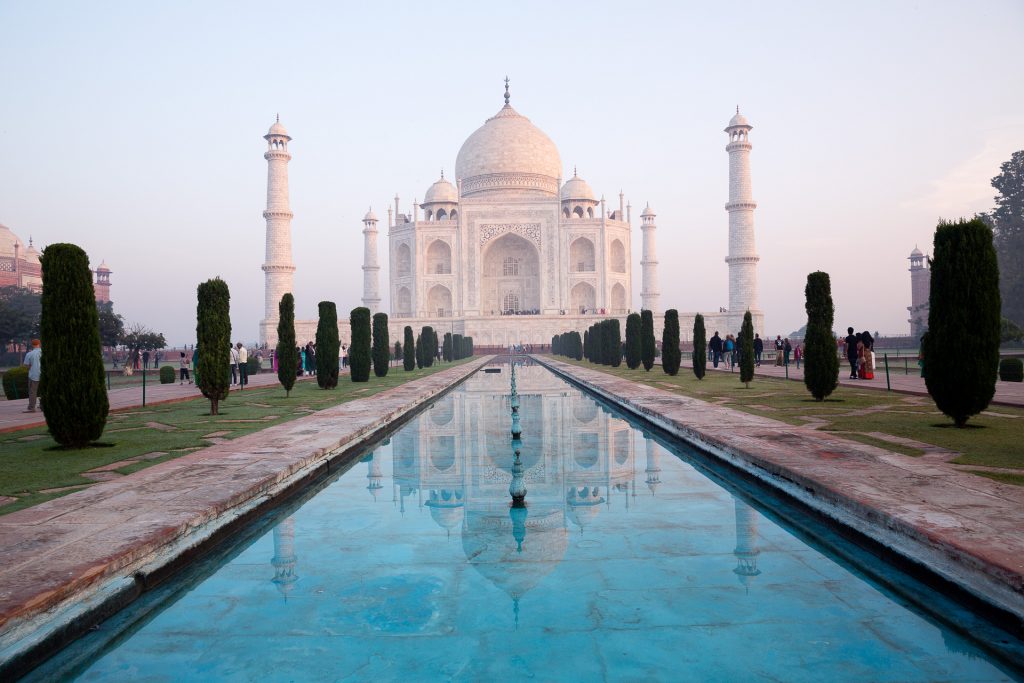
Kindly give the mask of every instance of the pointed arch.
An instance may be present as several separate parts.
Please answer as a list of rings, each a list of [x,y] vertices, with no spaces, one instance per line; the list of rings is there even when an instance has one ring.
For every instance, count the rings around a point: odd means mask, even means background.
[[[427,272],[431,274],[451,274],[452,270],[452,256],[451,247],[444,241],[439,239],[433,241],[429,246],[427,250]]]
[[[395,270],[397,277],[405,277],[411,275],[411,264],[412,260],[410,246],[406,243],[402,243],[397,246],[395,254],[396,258]]]
[[[579,237],[570,244],[569,251],[569,268],[570,272],[594,272],[596,269],[596,263],[594,243],[589,239],[585,237]]]
[[[611,271],[617,273],[626,273],[626,255],[623,243],[619,239],[614,239],[610,246],[610,255],[609,259]]]
[[[625,313],[627,308],[626,299],[626,291],[621,283],[615,283],[611,290],[611,308],[613,314],[618,314]]]

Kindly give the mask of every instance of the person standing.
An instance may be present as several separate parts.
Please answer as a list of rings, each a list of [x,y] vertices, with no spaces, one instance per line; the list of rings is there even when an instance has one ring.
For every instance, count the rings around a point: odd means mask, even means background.
[[[845,339],[845,351],[847,359],[850,364],[850,379],[857,379],[858,367],[858,340],[854,333],[854,328],[848,326],[848,335]]]
[[[717,329],[707,345],[712,355],[713,366],[717,368],[721,359],[721,356],[723,348],[723,342]]]
[[[788,367],[790,360],[790,355],[792,352],[792,345],[787,337],[784,341],[783,349],[784,359],[784,365]]]
[[[796,368],[800,370],[801,364],[801,360],[803,355],[802,344],[797,344],[794,350],[794,359],[796,364]]]
[[[189,360],[185,351],[181,351],[180,354],[179,364],[180,370],[180,378],[179,385],[182,385],[187,380],[190,385],[192,382],[189,371]]]
[[[231,380],[231,386],[237,383],[238,362],[238,352],[234,346],[229,343],[229,347],[230,353],[229,357]]]
[[[726,360],[729,365],[731,371],[734,365],[734,344],[733,335],[728,334],[724,341],[724,349]]]
[[[32,350],[27,353],[22,364],[28,367],[28,407],[24,412],[32,413],[36,412],[38,389],[41,376],[41,348],[39,339],[32,339],[31,344]]]
[[[343,369],[347,367],[348,359],[347,345],[342,345],[341,350],[341,366]]]
[[[244,387],[248,382],[248,351],[242,342],[238,342],[237,346],[239,378],[239,384]]]
[[[774,339],[775,359],[775,365],[781,367],[783,364],[783,354],[784,344],[782,340],[781,335],[777,335],[776,341]]]
[[[753,348],[755,359],[755,366],[760,367],[761,363],[761,359],[763,352],[763,341],[760,337],[759,334],[755,334],[755,338],[753,342]]]

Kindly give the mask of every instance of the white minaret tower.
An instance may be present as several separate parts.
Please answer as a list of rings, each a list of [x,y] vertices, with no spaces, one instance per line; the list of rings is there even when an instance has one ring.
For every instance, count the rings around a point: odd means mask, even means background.
[[[910,313],[910,333],[915,339],[919,339],[927,329],[929,312],[930,282],[930,272],[925,255],[916,246],[909,256],[911,277],[912,297],[911,306],[907,308]]]
[[[641,307],[645,310],[649,310],[656,316],[661,315],[660,304],[660,294],[657,275],[657,269],[658,263],[656,249],[656,235],[655,214],[648,204],[641,215],[642,225],[643,250],[641,263],[642,273]]]
[[[729,323],[731,331],[739,330],[744,313],[749,309],[752,313],[759,312],[757,290],[757,264],[759,260],[756,251],[753,214],[756,204],[752,197],[749,156],[752,146],[747,138],[752,127],[737,107],[736,113],[725,130],[730,137],[726,149],[729,154],[729,200],[725,207],[729,214],[729,248],[726,260],[729,266]],[[760,328],[755,321],[755,330]]]
[[[379,312],[380,297],[379,290],[379,267],[377,253],[377,218],[371,208],[363,218],[364,227],[363,231],[364,239],[364,263],[362,267],[364,274],[363,296],[362,301],[363,305],[370,309],[371,313]]]
[[[278,118],[264,137],[268,142],[268,149],[264,155],[268,163],[267,207],[263,214],[266,221],[266,257],[262,269],[265,273],[265,317],[261,324],[261,342],[273,346],[277,341],[278,306],[283,294],[293,292],[293,274],[295,270],[292,257],[290,225],[293,215],[290,210],[287,165],[291,157],[287,150],[288,141],[292,140]]]

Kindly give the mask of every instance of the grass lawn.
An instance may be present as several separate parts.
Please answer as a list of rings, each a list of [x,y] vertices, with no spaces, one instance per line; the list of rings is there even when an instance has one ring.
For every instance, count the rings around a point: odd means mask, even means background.
[[[211,445],[217,439],[231,439],[305,416],[312,412],[378,393],[408,381],[418,379],[469,360],[441,363],[431,368],[406,372],[400,367],[392,367],[385,378],[370,377],[367,383],[355,383],[343,375],[336,390],[320,390],[315,381],[298,382],[288,399],[281,387],[232,391],[220,407],[220,416],[209,416],[209,400],[200,399],[111,413],[101,440],[103,445],[81,450],[62,450],[53,440],[44,426],[0,434],[0,495],[16,497],[16,501],[0,506],[1,515],[79,490],[97,482],[82,474],[110,465],[121,464],[109,470],[116,476],[130,473]]]
[[[966,428],[956,429],[950,419],[940,413],[928,395],[917,396],[841,386],[824,402],[815,402],[802,383],[774,378],[756,377],[748,389],[739,381],[739,373],[708,372],[703,380],[697,380],[689,368],[682,368],[675,377],[668,376],[657,365],[648,373],[641,368],[629,370],[624,363],[616,368],[556,357],[560,361],[601,371],[739,410],[796,425],[810,425],[858,441],[910,456],[922,456],[926,450],[911,444],[892,443],[884,437],[897,437],[956,452],[952,463],[977,467],[1020,468],[1020,474],[967,470],[1007,483],[1024,485],[1024,408],[994,406],[982,414],[971,418]]]

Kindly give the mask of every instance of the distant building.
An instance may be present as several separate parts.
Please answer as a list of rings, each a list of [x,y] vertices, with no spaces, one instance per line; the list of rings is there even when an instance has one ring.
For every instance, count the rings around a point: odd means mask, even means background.
[[[21,239],[7,227],[0,223],[0,286],[15,286],[25,288],[35,292],[40,292],[42,288],[40,253],[35,247],[30,236],[27,248]],[[110,270],[104,261],[95,271],[94,291],[97,302],[110,303]]]
[[[930,288],[930,271],[927,258],[916,246],[908,258],[910,265],[909,271],[911,275],[911,292],[912,302],[908,309],[909,313],[910,333],[913,338],[918,339],[927,330],[928,324]]]

